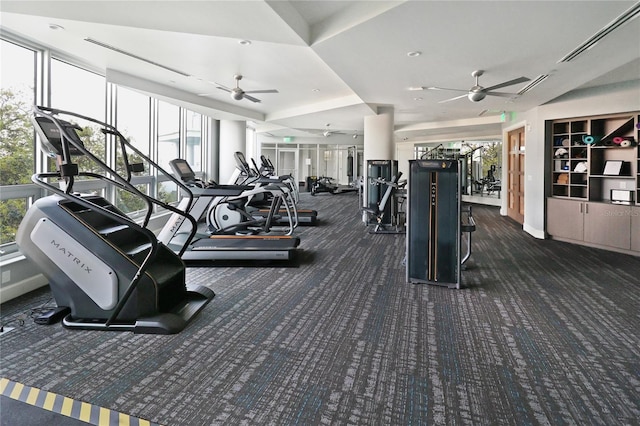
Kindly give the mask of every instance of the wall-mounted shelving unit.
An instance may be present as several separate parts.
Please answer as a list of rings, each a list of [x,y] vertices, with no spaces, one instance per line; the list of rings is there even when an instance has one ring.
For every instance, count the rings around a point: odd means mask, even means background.
[[[640,138],[640,112],[627,113],[556,120],[549,123],[547,138],[549,166],[547,209],[547,233],[553,238],[640,255],[640,176],[640,150],[637,145]]]

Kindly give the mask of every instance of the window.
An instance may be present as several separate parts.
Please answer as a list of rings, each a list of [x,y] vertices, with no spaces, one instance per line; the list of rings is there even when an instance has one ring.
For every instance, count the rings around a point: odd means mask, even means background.
[[[2,40],[0,46],[1,65],[0,72],[2,76],[0,88],[0,138],[2,142],[0,149],[0,185],[3,186],[0,202],[0,246],[15,240],[15,235],[20,222],[32,200],[35,191],[30,189],[31,177],[35,169],[34,156],[34,134],[29,119],[31,107],[35,100],[35,71],[36,51]],[[4,187],[9,185],[22,189],[15,191]],[[21,185],[28,185],[28,188]]]
[[[146,96],[134,91],[121,87],[117,87],[117,110],[115,126],[128,140],[131,144],[145,154],[149,156],[150,150],[150,97]]]
[[[18,227],[27,210],[36,199],[46,195],[46,191],[31,181],[32,173],[56,170],[55,160],[41,154],[35,143],[35,133],[30,121],[32,104],[36,103],[75,113],[103,122],[112,123],[129,141],[134,147],[150,157],[169,172],[168,161],[181,156],[187,159],[196,171],[207,173],[204,152],[217,152],[215,147],[204,146],[204,138],[210,138],[215,122],[210,118],[126,88],[108,84],[104,76],[59,59],[40,60],[49,53],[45,47],[29,48],[3,37],[0,41],[0,75],[0,139],[0,246],[1,254],[16,251],[15,238]],[[103,134],[95,123],[75,117],[61,117],[79,124],[83,129],[80,134],[88,150],[110,167],[123,172],[122,155],[117,144]],[[106,197],[123,211],[131,215],[146,208],[142,201],[126,191],[109,187],[101,180],[93,178],[77,179],[74,189],[81,192],[93,193]],[[134,175],[131,182],[143,193],[157,193],[158,198],[167,202],[176,202],[178,195],[176,185],[153,173],[146,167],[144,172]],[[81,170],[103,173],[102,168],[87,158],[74,157]],[[107,115],[108,105],[113,105],[114,116]],[[47,82],[42,88],[39,81]],[[50,92],[50,99],[43,95]]]
[[[166,170],[170,170],[169,161],[179,157],[179,122],[180,116],[178,107],[163,101],[158,101],[157,147],[158,151],[157,161],[160,166]]]
[[[197,172],[203,170],[202,161],[202,130],[203,122],[201,114],[187,110],[186,113],[186,144],[184,157],[191,166],[193,170]]]
[[[176,106],[163,101],[158,101],[158,108],[157,143],[157,164],[169,173],[171,170],[169,163],[172,160],[179,157],[180,153],[179,149],[180,145],[180,109]],[[178,197],[176,184],[166,182],[158,182],[157,190],[159,199],[167,203],[176,202]]]
[[[106,103],[106,81],[104,77],[59,60],[54,59],[51,63],[51,101],[50,105],[55,108],[69,111],[102,121],[105,119]]]
[[[72,112],[101,121],[105,121],[106,97],[106,81],[104,77],[62,61],[53,59],[51,63],[51,100],[50,105],[55,108]],[[80,133],[81,138],[90,152],[103,161],[107,161],[106,139],[97,125],[90,122],[81,122],[77,119],[69,119],[84,128]],[[99,173],[103,170],[88,159],[81,158],[77,160],[81,170],[91,171]]]
[[[115,126],[122,135],[137,149],[147,156],[150,154],[150,112],[151,98],[134,91],[121,87],[116,87],[116,115]],[[124,190],[116,190],[115,205],[124,212],[130,214],[145,209],[146,205],[141,198]],[[149,167],[145,164],[145,170],[132,180],[133,184],[139,182],[136,187],[141,193],[148,194],[152,180],[149,176]],[[117,171],[124,171],[118,147],[116,154]],[[135,155],[131,156],[131,152],[127,151],[130,162],[139,162]]]

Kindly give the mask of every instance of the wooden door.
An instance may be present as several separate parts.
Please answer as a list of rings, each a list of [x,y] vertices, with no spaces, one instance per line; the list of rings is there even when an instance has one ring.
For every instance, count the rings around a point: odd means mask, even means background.
[[[508,132],[508,146],[507,197],[507,215],[522,225],[524,220],[524,174],[525,138],[524,127]]]

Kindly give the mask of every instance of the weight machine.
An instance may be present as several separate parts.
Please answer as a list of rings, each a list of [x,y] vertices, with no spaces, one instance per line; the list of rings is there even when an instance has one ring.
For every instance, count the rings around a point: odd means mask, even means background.
[[[369,218],[367,222],[375,224],[374,230],[369,233],[392,233],[396,234],[405,232],[404,225],[405,227],[405,213],[402,208],[406,199],[406,190],[404,189],[407,181],[400,181],[400,177],[402,176],[402,172],[399,172],[389,181],[379,177],[375,179],[370,178],[370,182],[376,185],[387,187],[381,199],[374,207],[363,207],[362,210],[368,214]],[[387,210],[387,204],[391,204],[391,208]],[[391,215],[391,218],[386,217],[387,213]]]
[[[471,254],[471,234],[476,228],[470,207],[464,210],[466,216],[462,222],[460,162],[456,160],[410,160],[410,173],[409,177],[406,251],[406,278],[408,282],[433,284],[459,289],[461,284],[461,268]],[[463,233],[467,234],[467,253],[461,257],[461,242]]]

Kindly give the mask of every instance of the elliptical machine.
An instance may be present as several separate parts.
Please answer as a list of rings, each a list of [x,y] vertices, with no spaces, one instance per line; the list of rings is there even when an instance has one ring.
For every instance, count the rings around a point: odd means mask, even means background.
[[[34,106],[32,121],[37,132],[44,152],[57,160],[57,172],[33,174],[32,181],[54,194],[37,200],[27,212],[18,230],[16,240],[21,252],[37,266],[48,280],[57,306],[70,312],[63,320],[64,327],[79,329],[130,331],[137,333],[168,334],[180,332],[215,296],[213,291],[203,286],[186,285],[185,265],[179,257],[184,248],[177,254],[160,242],[148,226],[154,204],[180,215],[193,224],[192,238],[196,228],[195,221],[183,211],[141,192],[130,182],[134,173],[144,171],[144,164],[130,162],[131,153],[144,160],[186,192],[190,190],[129,143],[115,127],[82,115],[46,107]],[[144,202],[146,213],[140,224],[132,220],[121,210],[99,195],[77,193],[73,189],[77,177],[93,178],[106,183],[107,187],[126,191]],[[106,139],[112,137],[121,152],[125,176],[112,169],[86,147],[77,132],[81,127],[61,119],[61,115],[88,121],[99,126]],[[87,157],[100,172],[82,170],[73,157]]]

